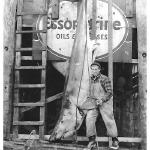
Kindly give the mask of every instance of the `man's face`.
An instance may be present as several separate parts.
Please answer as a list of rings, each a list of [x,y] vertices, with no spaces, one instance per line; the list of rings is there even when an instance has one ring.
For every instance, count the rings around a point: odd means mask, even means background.
[[[94,76],[98,76],[100,74],[100,70],[99,66],[95,65],[92,65],[91,68],[91,74]]]

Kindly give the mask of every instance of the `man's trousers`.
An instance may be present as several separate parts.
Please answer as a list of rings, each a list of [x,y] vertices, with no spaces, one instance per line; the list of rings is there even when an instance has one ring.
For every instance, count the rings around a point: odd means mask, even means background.
[[[105,124],[107,131],[108,136],[113,137],[117,137],[118,135],[116,124],[116,123],[114,119],[113,108],[113,99],[111,99],[108,101],[103,103],[102,106],[99,106],[98,109],[92,109],[87,111],[86,120],[86,133],[87,137],[89,137],[95,135],[96,135],[96,125],[95,125],[98,114],[98,110],[99,111]]]

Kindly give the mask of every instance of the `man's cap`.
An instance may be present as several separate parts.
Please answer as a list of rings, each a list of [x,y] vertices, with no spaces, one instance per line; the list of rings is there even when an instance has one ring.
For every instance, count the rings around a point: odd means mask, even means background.
[[[93,65],[97,65],[100,69],[101,67],[101,66],[99,62],[95,61],[91,64],[91,68]]]

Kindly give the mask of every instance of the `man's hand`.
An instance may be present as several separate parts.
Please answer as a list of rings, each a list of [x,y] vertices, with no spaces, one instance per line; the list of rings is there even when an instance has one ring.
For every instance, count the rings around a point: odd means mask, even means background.
[[[102,106],[103,102],[103,99],[98,99],[97,101],[96,99],[96,103],[98,106]]]

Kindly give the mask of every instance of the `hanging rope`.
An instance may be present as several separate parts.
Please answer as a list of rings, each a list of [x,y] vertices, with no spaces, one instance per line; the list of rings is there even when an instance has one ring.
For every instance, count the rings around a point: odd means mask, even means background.
[[[81,78],[80,82],[79,89],[77,97],[77,101],[76,114],[76,119],[75,132],[75,140],[77,144],[77,128],[78,130],[77,125],[77,113],[78,107],[77,109],[78,105],[79,97],[81,86],[82,81],[83,77],[84,67],[86,65],[83,64],[83,68],[81,74]],[[88,23],[87,14],[87,0],[85,0],[84,6],[85,4],[84,8],[85,6],[85,11],[84,9],[85,13],[86,27],[86,33],[85,37],[86,35],[85,49],[86,49],[85,52],[83,60],[84,60],[83,63],[86,63],[85,62],[85,56],[87,52],[87,29],[88,31],[87,26],[88,26],[87,21]]]

